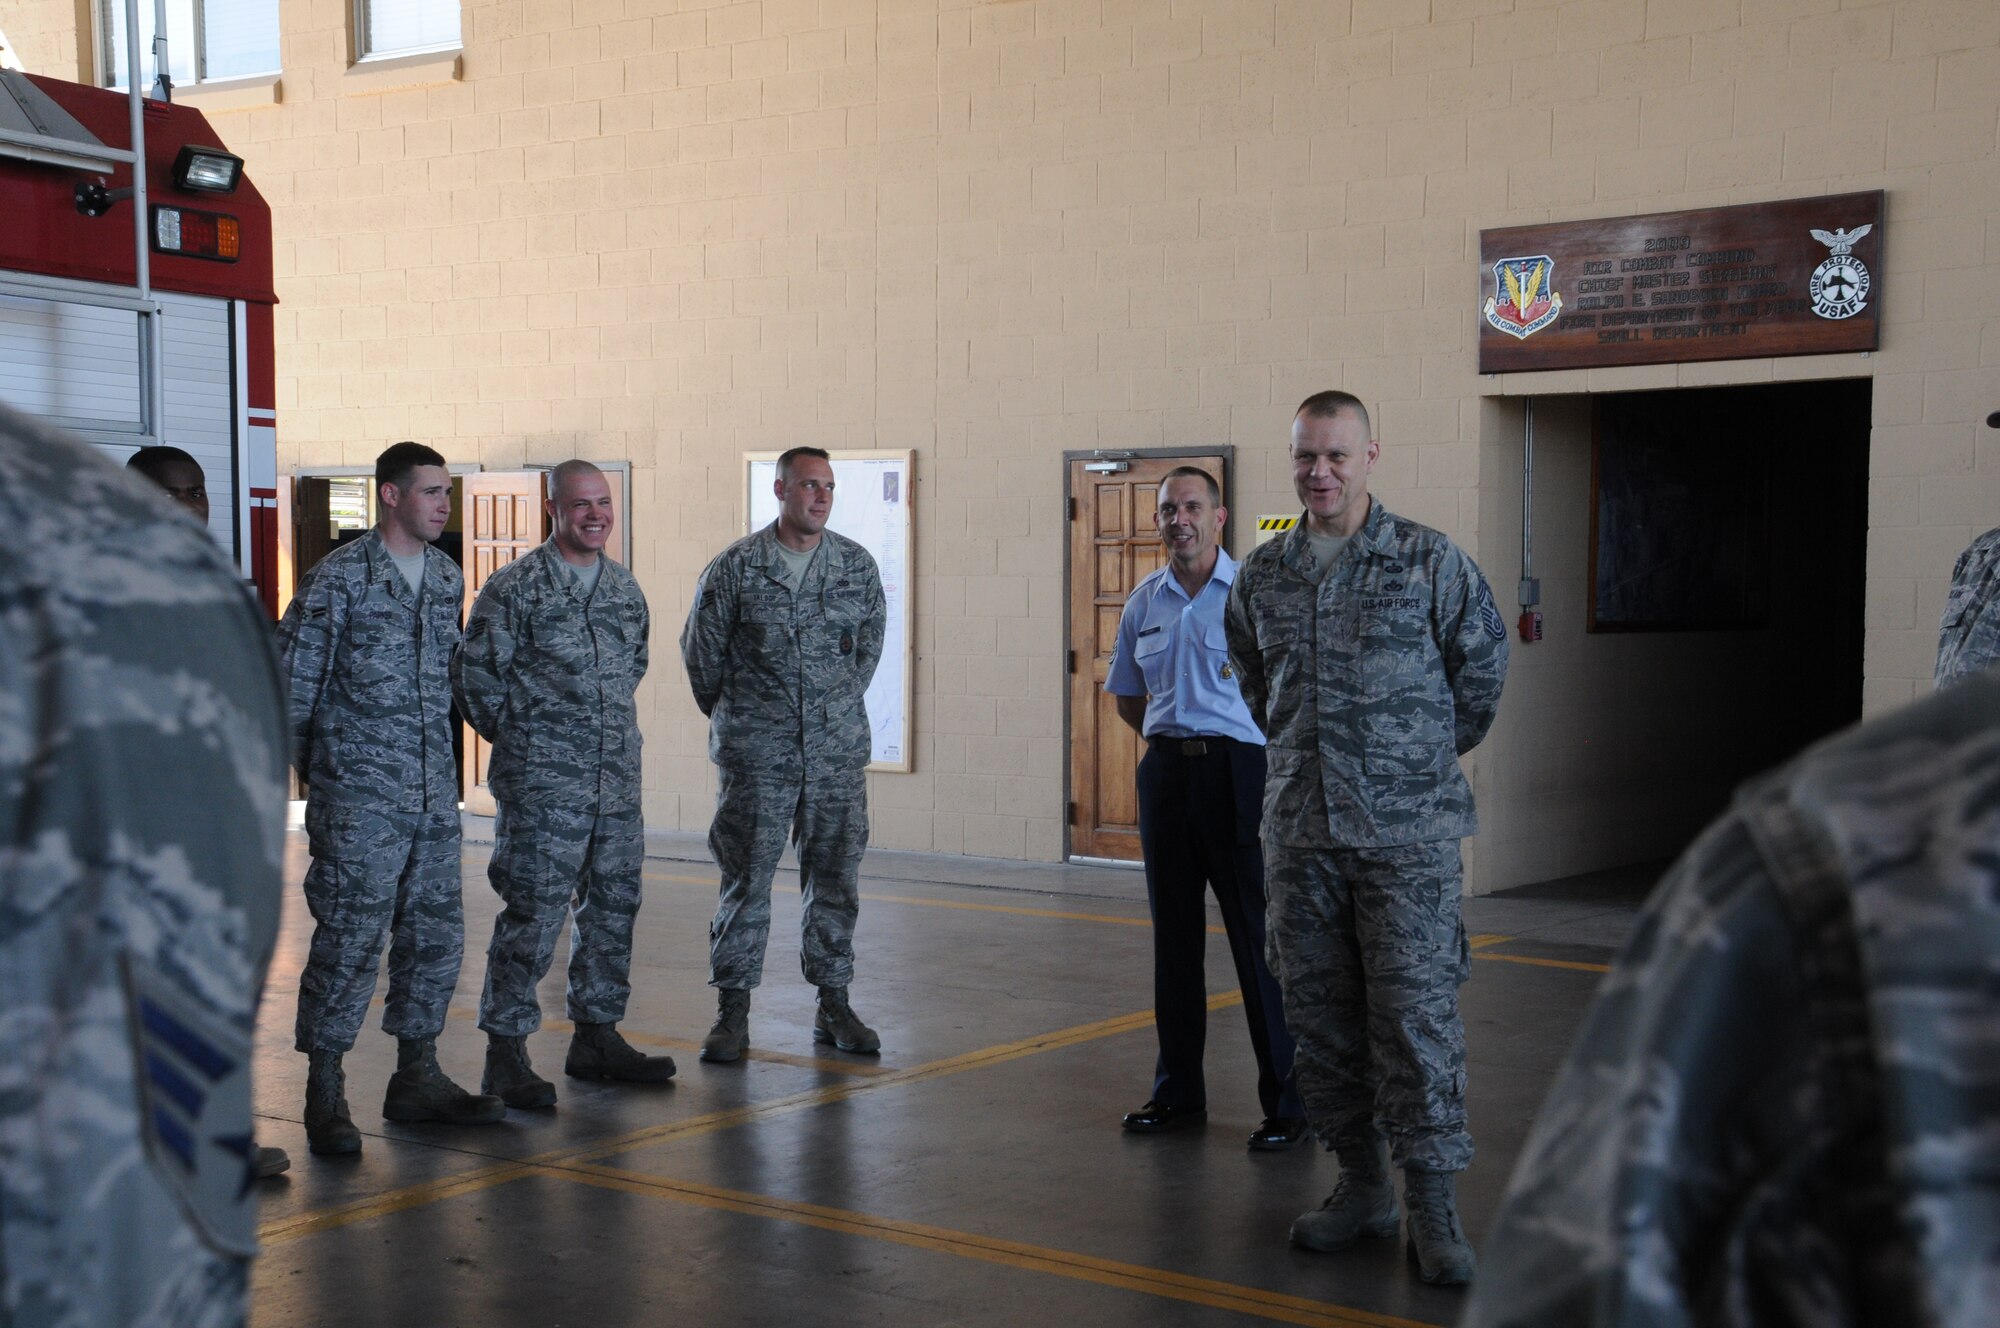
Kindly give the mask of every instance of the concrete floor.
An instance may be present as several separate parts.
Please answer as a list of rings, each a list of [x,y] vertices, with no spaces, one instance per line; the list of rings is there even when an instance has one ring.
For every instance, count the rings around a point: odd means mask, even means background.
[[[703,1066],[693,1054],[714,1013],[705,950],[716,875],[697,839],[654,840],[625,1032],[635,1043],[676,1056],[680,1077],[665,1088],[612,1087],[563,1078],[562,953],[541,994],[549,1019],[529,1044],[539,1070],[557,1082],[561,1105],[479,1129],[390,1125],[378,1113],[395,1048],[372,1024],[348,1059],[349,1097],[366,1144],[359,1158],[313,1159],[299,1124],[305,1060],[290,1049],[297,980],[312,926],[296,888],[290,891],[259,1038],[260,1139],[292,1152],[290,1175],[266,1183],[252,1322],[259,1325],[797,1325],[1218,1325],[1256,1319],[1323,1325],[1450,1324],[1463,1296],[1417,1283],[1396,1240],[1330,1256],[1297,1251],[1285,1241],[1289,1221],[1324,1198],[1337,1167],[1317,1150],[1253,1155],[1243,1143],[1258,1121],[1253,1064],[1219,926],[1210,947],[1209,1123],[1159,1138],[1124,1134],[1118,1118],[1147,1098],[1155,1049],[1150,1019],[1150,947],[1142,880],[1137,872],[873,852],[865,863],[854,1004],[884,1040],[879,1060],[819,1049],[810,1040],[813,994],[797,973],[797,878],[781,873],[766,980],[752,1005],[752,1054],[736,1066]],[[1463,999],[1470,1053],[1470,1116],[1481,1153],[1460,1184],[1462,1217],[1476,1244],[1490,1221],[1523,1135],[1603,967],[1655,873],[1634,869],[1467,901],[1478,960]],[[469,945],[440,1060],[466,1086],[477,1087],[484,1046],[475,1011],[495,902],[484,880],[486,846],[468,841],[464,857]],[[295,887],[306,866],[303,837],[291,836],[287,879]]]

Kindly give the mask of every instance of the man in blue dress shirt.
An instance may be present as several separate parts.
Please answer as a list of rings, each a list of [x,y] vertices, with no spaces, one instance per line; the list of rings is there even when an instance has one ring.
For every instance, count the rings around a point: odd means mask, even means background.
[[[1293,1076],[1293,1042],[1284,1023],[1281,993],[1265,961],[1265,896],[1259,835],[1265,774],[1264,740],[1241,695],[1226,645],[1222,618],[1237,564],[1218,545],[1227,515],[1216,480],[1201,469],[1181,466],[1162,480],[1155,516],[1169,562],[1140,582],[1126,603],[1106,684],[1121,717],[1148,742],[1137,772],[1140,832],[1154,932],[1156,1025],[1160,1047],[1151,1101],[1123,1118],[1127,1131],[1162,1132],[1206,1119],[1206,1095],[1202,1069],[1207,1002],[1203,960],[1207,934],[1205,890],[1215,891],[1237,974],[1257,1063],[1263,1122],[1248,1140],[1254,1150],[1290,1149],[1308,1135]]]

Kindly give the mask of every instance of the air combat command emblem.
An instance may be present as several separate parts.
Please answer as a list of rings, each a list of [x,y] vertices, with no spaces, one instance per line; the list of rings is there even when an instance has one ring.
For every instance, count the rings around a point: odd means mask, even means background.
[[[1518,339],[1524,339],[1557,319],[1562,311],[1562,297],[1554,291],[1553,260],[1549,255],[1504,258],[1493,264],[1494,295],[1488,298],[1483,309],[1485,318],[1493,327]]]

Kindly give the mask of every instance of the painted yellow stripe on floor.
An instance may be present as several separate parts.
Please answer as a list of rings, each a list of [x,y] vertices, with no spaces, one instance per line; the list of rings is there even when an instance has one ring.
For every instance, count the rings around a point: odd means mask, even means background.
[[[820,1072],[870,1077],[893,1073],[893,1067],[885,1066],[876,1061],[851,1061],[799,1055],[751,1048],[744,1053],[743,1059],[810,1069]],[[620,1033],[631,1043],[699,1054],[701,1043],[694,1040],[656,1035],[637,1030],[629,1022],[620,1024]],[[560,1033],[573,1032],[573,1025],[567,1021],[550,1019],[544,1022],[544,1028]]]
[[[862,900],[937,908],[1129,926],[1150,927],[1151,918],[1085,913],[1069,911],[890,895],[864,892],[859,896]],[[1600,973],[1608,971],[1608,966],[1580,961],[1567,961],[1483,953],[1486,949],[1518,939],[1509,935],[1481,933],[1468,937],[1467,943],[1475,959],[1488,960]],[[647,879],[714,888],[719,884],[717,880],[647,872]],[[1206,929],[1210,934],[1226,934],[1225,927],[1210,924]],[[776,886],[777,891],[798,895],[797,887]]]
[[[1611,966],[1605,963],[1565,960],[1529,956],[1489,953],[1474,954],[1475,959],[1603,974],[1609,972]]]
[[[945,909],[1092,922],[1128,926],[1151,927],[1150,917],[1096,914],[1019,906],[1012,906],[861,892],[858,897],[863,901],[902,904]],[[675,883],[717,888],[720,883],[716,880],[647,872],[644,878]],[[775,892],[796,895],[800,893],[797,887],[773,886]],[[1208,932],[1223,933],[1222,926],[1209,926]],[[959,886],[954,888],[979,888]]]
[[[649,1145],[706,1134],[822,1106],[902,1084],[922,1082],[1152,1027],[1153,1011],[1146,1010],[1019,1040],[852,1082],[829,1085],[771,1100],[658,1124],[601,1141],[577,1144],[519,1160],[496,1160],[479,1154],[489,1164],[454,1176],[266,1223],[259,1228],[260,1239],[267,1244],[282,1244],[314,1234],[488,1188],[534,1173],[540,1167],[592,1162]],[[1239,991],[1212,994],[1207,1004],[1212,1011],[1241,1003]]]
[[[769,1219],[976,1260],[1025,1271],[1057,1276],[1313,1328],[1430,1328],[1434,1325],[1221,1281],[959,1231],[605,1167],[543,1168],[546,1174],[601,1187]]]

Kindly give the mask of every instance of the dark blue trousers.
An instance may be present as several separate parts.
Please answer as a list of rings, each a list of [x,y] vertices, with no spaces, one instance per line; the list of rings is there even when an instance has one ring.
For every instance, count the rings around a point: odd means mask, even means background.
[[[1209,737],[1204,755],[1185,755],[1179,740],[1152,740],[1136,771],[1140,830],[1154,934],[1156,1027],[1160,1046],[1152,1100],[1166,1106],[1195,1110],[1206,1106],[1203,1058],[1208,1000],[1204,965],[1207,931],[1206,893],[1213,887],[1234,963],[1259,1074],[1258,1095],[1265,1116],[1304,1116],[1293,1077],[1294,1044],[1284,1022],[1282,996],[1264,958],[1266,897],[1259,835],[1265,772],[1263,747]]]

